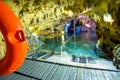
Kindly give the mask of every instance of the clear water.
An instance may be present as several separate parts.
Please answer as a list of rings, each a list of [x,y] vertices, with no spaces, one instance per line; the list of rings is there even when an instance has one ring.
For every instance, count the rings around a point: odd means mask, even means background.
[[[62,51],[67,52],[69,54],[79,56],[89,56],[97,58],[98,57],[95,51],[95,47],[97,39],[96,37],[96,33],[94,32],[81,32],[80,34],[76,34],[76,36],[74,36],[70,39],[69,39],[71,36],[71,34],[65,34],[65,37],[64,35],[66,43],[64,45],[62,44],[62,40],[61,38],[57,38],[51,39],[45,41],[45,45],[41,47],[43,48],[41,49],[45,49],[54,51],[61,52],[61,45],[63,46],[62,49]],[[67,41],[68,40],[70,41]]]

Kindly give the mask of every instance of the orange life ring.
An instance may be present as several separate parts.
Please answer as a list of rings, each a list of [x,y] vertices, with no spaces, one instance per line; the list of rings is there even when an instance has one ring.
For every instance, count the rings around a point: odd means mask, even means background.
[[[24,35],[22,26],[20,22],[16,16],[9,7],[0,0],[0,29],[4,37],[6,45],[6,54],[4,58],[0,61],[0,76],[9,74],[15,71],[21,66],[24,61],[26,55],[27,49],[27,43],[26,39]]]

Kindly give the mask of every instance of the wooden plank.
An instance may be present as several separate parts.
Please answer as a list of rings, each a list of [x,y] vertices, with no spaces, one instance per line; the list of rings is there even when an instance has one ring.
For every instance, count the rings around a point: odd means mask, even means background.
[[[27,77],[25,75],[24,79],[23,79],[22,75],[21,77],[17,77],[19,78],[15,80],[31,80],[33,78]]]
[[[41,67],[37,66],[39,67],[38,71],[35,72],[37,72],[35,76],[36,78],[40,78],[41,74],[42,72],[43,74],[43,71],[46,67],[47,65],[48,67],[47,63],[43,63],[43,65]]]
[[[38,66],[39,62],[37,62],[33,61],[31,64],[31,66],[23,73],[29,75],[33,73],[36,67]]]
[[[112,76],[113,80],[120,80],[120,76],[117,74],[120,72],[110,72],[111,76]]]
[[[118,76],[120,76],[120,72],[117,72]]]
[[[66,74],[63,79],[64,80],[69,80],[69,76],[71,72],[72,67],[67,67]]]
[[[59,65],[55,65],[52,70],[51,70],[49,74],[45,80],[51,80],[52,77],[58,68]]]
[[[35,78],[31,78],[20,74],[21,75],[14,73],[12,74],[7,76],[1,77],[0,76],[0,80],[34,80],[38,78],[44,80],[120,80],[120,72],[105,71],[101,70],[97,70],[89,69],[79,68],[75,67],[65,66],[54,64],[47,63],[35,61],[29,60],[25,60],[24,64],[22,66],[18,71],[18,72],[28,75],[32,77],[36,77]]]
[[[46,70],[41,78],[41,79],[45,80],[43,79],[47,79],[46,78],[52,70],[53,69],[55,65],[53,64],[52,63],[48,69],[46,69]]]
[[[83,80],[83,74],[84,76],[83,72],[83,68],[78,68],[77,76],[77,80]]]
[[[37,67],[31,75],[32,76],[37,77],[37,76],[39,73],[39,71],[40,73],[43,68],[45,63],[41,62],[42,63],[38,63],[41,65]]]
[[[83,69],[83,75],[84,73],[83,78],[83,80],[86,80],[87,76],[88,77],[86,73],[86,69]]]
[[[22,75],[16,74],[16,75],[13,80],[26,80],[27,77]],[[14,74],[15,74],[15,73],[14,72]]]
[[[37,76],[37,78],[41,79],[41,78],[45,72],[50,66],[51,65],[47,63],[45,64],[44,65],[42,69]]]
[[[77,68],[76,67],[72,67],[69,77],[69,80],[76,80],[77,74]]]
[[[6,80],[10,78],[12,78],[10,77],[14,74],[9,74],[11,75],[1,76],[0,75],[0,80]]]
[[[38,62],[36,66],[35,68],[34,66],[33,72],[30,73],[30,76],[34,76],[35,78],[36,75],[36,73],[37,75],[39,70],[40,72],[41,67],[45,64],[41,62],[40,63]]]
[[[20,69],[17,70],[18,72],[22,70],[29,65],[29,61],[31,60],[25,60],[23,64],[20,68]]]
[[[35,79],[27,77],[25,80],[35,80]]]
[[[113,79],[108,71],[103,71],[104,77],[105,75],[105,80],[113,80]]]
[[[21,69],[17,71],[20,72],[24,73],[24,71],[26,71],[32,64],[30,63],[34,62],[29,60],[27,63],[28,64]]]
[[[58,68],[51,79],[52,80],[61,80],[57,77],[61,75],[58,74],[60,74],[63,66],[59,66]]]
[[[53,80],[62,80],[65,72],[65,69],[68,67],[64,66],[59,66],[59,67],[52,78],[50,79]]]
[[[69,75],[66,73],[67,69],[68,66],[65,66],[63,72],[62,70],[61,80],[63,80],[66,75]]]
[[[100,70],[96,70],[96,74],[98,79],[101,80],[106,80],[104,75],[102,71]]]
[[[90,69],[84,69],[84,79],[87,80],[91,80],[90,71]]]
[[[91,74],[90,76],[91,72],[90,74],[90,69],[85,69],[85,75],[84,73],[85,77],[84,76],[85,80],[91,80]]]
[[[29,72],[28,74],[27,72],[27,75],[34,76],[33,74],[38,66],[39,68],[41,64],[39,62],[35,62],[34,66],[32,68]]]
[[[14,80],[14,78],[16,75],[17,74],[13,74],[7,79],[10,80]],[[3,80],[4,80],[4,79],[3,78]]]
[[[97,77],[96,70],[92,70],[91,68],[91,80],[98,80]]]
[[[5,76],[2,78],[0,78],[0,80],[24,80],[28,77],[25,76],[13,73],[13,74]]]
[[[32,61],[24,71],[25,72],[21,72],[28,75],[29,75],[31,71],[35,66],[36,62]]]

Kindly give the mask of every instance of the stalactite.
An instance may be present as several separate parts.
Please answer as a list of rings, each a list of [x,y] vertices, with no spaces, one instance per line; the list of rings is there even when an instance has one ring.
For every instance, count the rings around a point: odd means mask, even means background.
[[[99,37],[103,37],[103,34],[100,33],[103,33],[104,33],[104,34],[104,38],[106,39],[108,39],[108,35],[107,37],[108,32],[106,33],[105,34],[104,32],[104,28],[107,26],[110,26],[110,36],[109,41],[107,40],[106,41],[111,44],[112,43],[116,44],[120,42],[120,39],[119,34],[120,34],[118,30],[120,29],[120,0],[100,0],[102,1],[96,0],[3,0],[15,13],[20,19],[20,20],[25,28],[25,29],[29,29],[26,27],[30,27],[34,25],[30,23],[34,23],[35,26],[39,26],[41,28],[37,29],[34,26],[30,32],[40,32],[35,30],[42,30],[48,26],[52,26],[52,30],[53,29],[53,25],[55,25],[55,18],[67,17],[74,16],[74,14],[78,14],[86,10],[86,8],[91,8],[92,10],[88,12],[86,12],[86,15],[90,16],[93,19],[98,23],[97,28],[97,33]],[[113,25],[106,25],[106,23],[103,19],[103,15],[106,13],[109,13],[111,15],[114,20]],[[52,20],[53,18],[53,23],[50,23],[48,24],[44,21],[48,20]],[[41,21],[40,24],[38,19],[42,20]],[[112,48],[113,47],[110,47],[110,51]],[[61,26],[60,28],[57,29],[61,29]],[[111,28],[112,27],[114,28]]]

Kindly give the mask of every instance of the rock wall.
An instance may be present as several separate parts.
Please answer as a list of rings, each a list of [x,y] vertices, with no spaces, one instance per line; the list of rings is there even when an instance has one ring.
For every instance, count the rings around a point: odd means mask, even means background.
[[[72,16],[73,14],[74,13],[70,10],[65,10],[65,6],[66,7],[69,5],[73,5],[74,1],[72,0],[67,1],[63,0],[63,1],[61,0],[61,4],[60,2],[56,0],[57,1],[53,0],[48,1],[46,0],[47,1],[43,0],[3,0],[15,13],[19,18],[25,28],[25,30],[29,30],[28,31],[37,33],[38,31],[35,30],[42,30],[49,26],[51,26],[52,27],[54,23],[54,20],[62,18],[64,15],[67,16]]]
[[[73,17],[74,15],[85,14],[89,16],[96,22],[97,26],[97,31],[96,29],[98,39],[102,39],[102,47],[105,52],[111,56],[111,53],[113,49],[116,44],[120,43],[120,36],[119,38],[120,32],[120,13],[119,8],[120,10],[120,0],[100,0],[102,1],[96,0],[3,0],[15,13],[18,17],[24,26],[26,35],[28,35],[32,33],[34,33],[38,35],[44,35],[51,34],[51,32],[58,31],[59,31],[59,34],[63,28],[65,18],[68,17]],[[104,21],[104,19],[103,15],[107,13],[109,13],[112,17],[114,20],[114,22],[108,22]],[[48,37],[51,38],[51,37],[52,36]],[[89,10],[90,9],[92,10]]]

